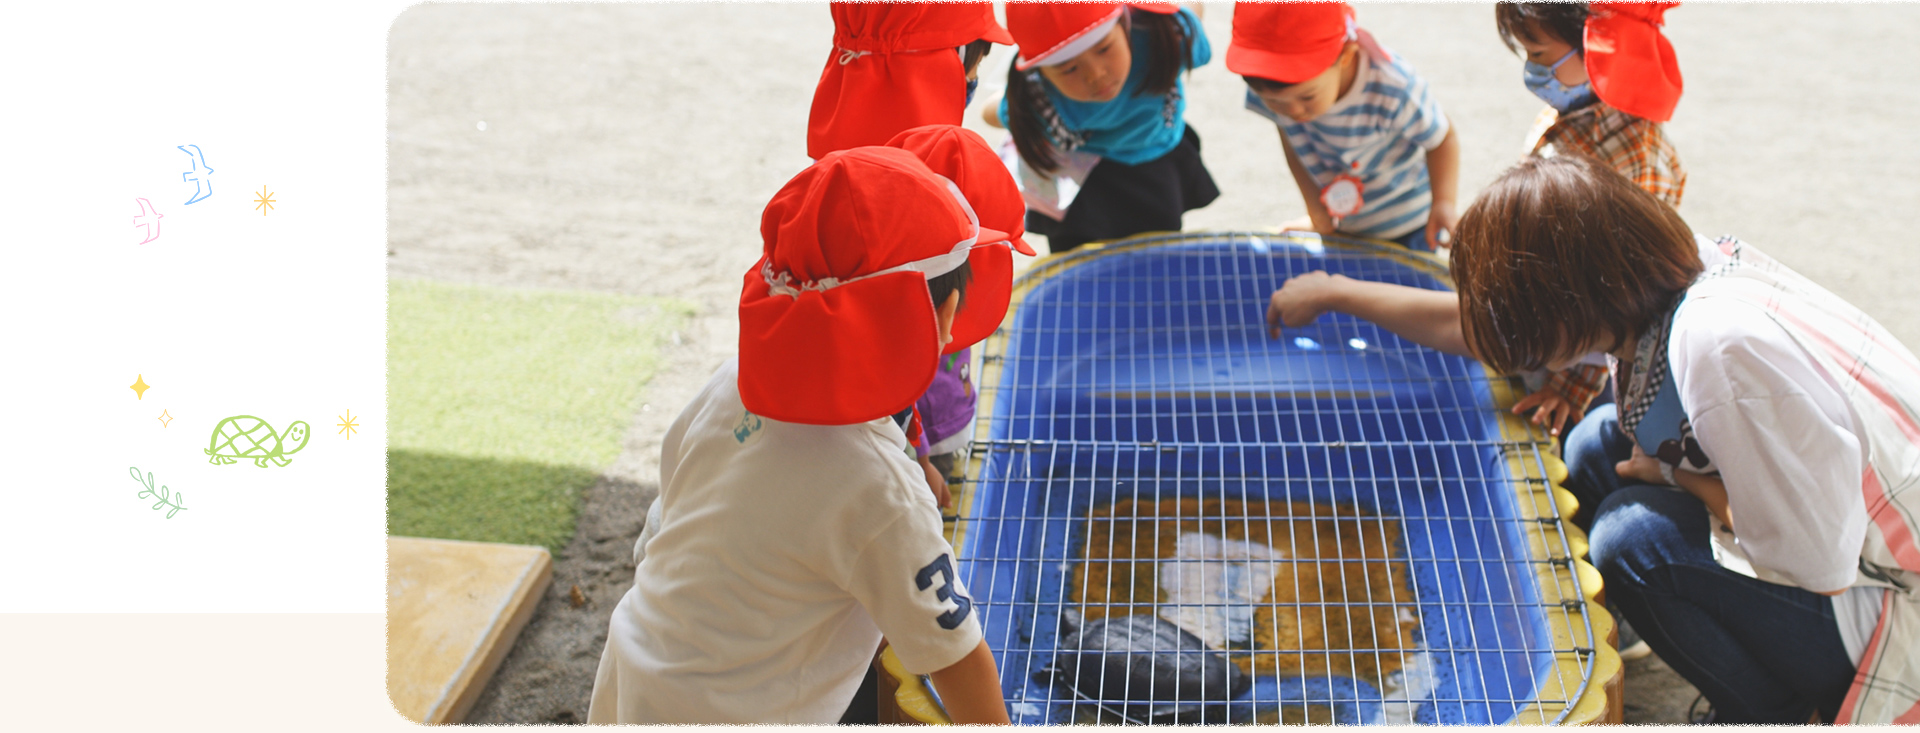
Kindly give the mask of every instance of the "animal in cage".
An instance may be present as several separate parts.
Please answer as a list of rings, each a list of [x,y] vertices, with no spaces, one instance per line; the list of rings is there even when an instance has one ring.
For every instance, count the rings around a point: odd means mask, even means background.
[[[1395,521],[1309,503],[1182,498],[1154,500],[1122,500],[1094,511],[1087,522],[1083,561],[1074,571],[1072,602],[1086,618],[1097,619],[1112,614],[1156,613],[1220,649],[1231,650],[1234,663],[1249,675],[1288,677],[1339,675],[1379,684],[1416,646],[1416,618],[1400,604],[1413,603],[1404,561],[1393,559],[1400,532]]]

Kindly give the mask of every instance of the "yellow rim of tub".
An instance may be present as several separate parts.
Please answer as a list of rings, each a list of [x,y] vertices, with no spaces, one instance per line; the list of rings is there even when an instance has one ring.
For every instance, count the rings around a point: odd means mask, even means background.
[[[1509,409],[1522,397],[1511,380],[1488,370],[1488,383],[1499,412],[1498,422],[1519,514],[1532,558],[1547,560],[1535,566],[1542,605],[1563,604],[1547,613],[1554,649],[1566,649],[1556,655],[1554,672],[1541,678],[1536,699],[1518,702],[1521,708],[1509,725],[1588,725],[1609,722],[1607,688],[1623,671],[1622,661],[1612,644],[1614,619],[1595,599],[1602,586],[1600,574],[1585,559],[1588,539],[1570,520],[1579,508],[1575,497],[1561,486],[1568,469],[1550,450],[1551,440]],[[1008,309],[1000,327],[982,343],[982,367],[977,384],[998,389],[1001,365],[1012,319],[1027,295],[1041,282],[1072,268],[1110,254],[1186,242],[1248,236],[1298,244],[1317,242],[1325,248],[1374,254],[1411,267],[1453,287],[1446,263],[1438,257],[1384,242],[1289,231],[1270,230],[1145,234],[1122,240],[1088,244],[1069,252],[1040,257],[1013,285]],[[899,683],[894,702],[905,715],[925,724],[951,724],[951,719],[933,695],[925,677],[907,672],[889,647],[882,655],[882,665]],[[968,516],[985,456],[974,450],[968,458],[967,478],[953,498],[960,517]],[[966,522],[957,520],[948,528],[947,538],[957,552],[964,540]],[[976,420],[975,441],[989,440],[990,411]],[[1571,573],[1556,572],[1555,567],[1570,567]]]

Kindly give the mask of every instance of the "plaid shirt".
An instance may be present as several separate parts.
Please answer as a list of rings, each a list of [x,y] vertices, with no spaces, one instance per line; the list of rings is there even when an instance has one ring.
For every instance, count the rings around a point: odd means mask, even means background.
[[[1562,117],[1551,106],[1541,112],[1529,137],[1531,153],[1545,158],[1562,153],[1576,153],[1592,157],[1612,167],[1640,187],[1676,208],[1680,204],[1687,176],[1661,124],[1622,112],[1602,102],[1596,102]]]
[[[1592,364],[1580,364],[1561,371],[1551,373],[1542,391],[1552,391],[1574,406],[1579,413],[1583,413],[1594,398],[1603,390],[1611,376],[1609,369],[1605,366]]]

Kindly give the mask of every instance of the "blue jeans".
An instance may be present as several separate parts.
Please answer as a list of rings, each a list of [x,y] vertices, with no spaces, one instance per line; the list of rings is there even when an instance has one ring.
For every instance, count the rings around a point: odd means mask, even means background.
[[[1804,724],[1815,709],[1829,722],[1837,713],[1856,671],[1836,627],[1831,599],[1804,589],[1765,582],[1724,569],[1713,560],[1708,541],[1708,511],[1701,501],[1676,488],[1639,483],[1619,476],[1613,466],[1631,455],[1632,442],[1619,428],[1614,404],[1593,409],[1566,437],[1563,450],[1570,475],[1564,485],[1578,498],[1583,510],[1575,522],[1590,532],[1590,559],[1603,575],[1607,597],[1658,655],[1713,702],[1717,723]]]

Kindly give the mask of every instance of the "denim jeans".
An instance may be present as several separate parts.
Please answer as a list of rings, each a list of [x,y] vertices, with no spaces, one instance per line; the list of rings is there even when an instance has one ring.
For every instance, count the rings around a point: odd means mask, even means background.
[[[1563,454],[1570,473],[1564,486],[1576,495],[1583,509],[1575,521],[1590,533],[1590,559],[1603,575],[1607,597],[1660,657],[1713,702],[1716,723],[1804,724],[1816,708],[1824,720],[1833,720],[1856,672],[1837,630],[1831,598],[1799,588],[1768,583],[1727,570],[1715,563],[1708,542],[1708,511],[1702,502],[1678,488],[1645,484],[1620,477],[1613,466],[1631,455],[1632,441],[1620,431],[1614,404],[1595,408],[1566,437]]]

